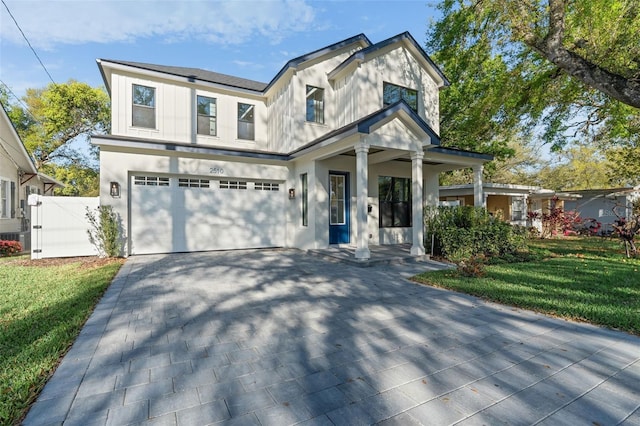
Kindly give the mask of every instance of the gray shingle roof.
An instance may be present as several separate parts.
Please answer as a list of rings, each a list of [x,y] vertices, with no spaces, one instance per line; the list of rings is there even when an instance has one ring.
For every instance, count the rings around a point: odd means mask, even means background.
[[[205,70],[196,68],[158,65],[145,63],[117,60],[103,59],[105,61],[152,71],[188,78],[220,84],[227,86],[261,92],[267,87],[267,83],[260,82]]]

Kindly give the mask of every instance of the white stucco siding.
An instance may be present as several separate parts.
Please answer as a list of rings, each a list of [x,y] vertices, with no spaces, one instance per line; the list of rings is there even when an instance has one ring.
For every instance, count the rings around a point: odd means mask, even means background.
[[[112,134],[116,135],[178,142],[262,150],[267,150],[267,108],[263,97],[242,96],[234,92],[219,90],[209,87],[190,84],[181,84],[168,80],[145,78],[140,75],[113,73],[112,78]],[[155,130],[132,126],[132,93],[134,84],[155,88],[156,104],[156,125]],[[217,107],[217,136],[196,135],[196,100],[198,95],[215,98]],[[238,102],[254,105],[255,141],[238,139],[237,125]]]
[[[111,205],[119,216],[124,234],[131,241],[131,218],[138,219],[138,228],[145,221],[157,219],[159,230],[166,226],[161,223],[169,221],[174,224],[178,221],[183,225],[177,228],[188,229],[189,238],[175,234],[159,236],[158,241],[152,240],[137,243],[164,247],[184,251],[211,249],[206,240],[198,240],[200,233],[196,230],[205,224],[222,229],[233,220],[239,225],[235,234],[230,234],[230,241],[235,241],[236,247],[228,245],[219,248],[235,248],[245,240],[245,247],[257,247],[262,245],[285,245],[286,229],[284,203],[278,211],[273,211],[274,203],[266,205],[260,197],[267,197],[275,194],[254,190],[253,185],[254,181],[278,183],[280,187],[275,196],[281,201],[286,198],[286,183],[289,171],[286,166],[241,162],[222,159],[183,158],[165,155],[151,155],[140,152],[127,153],[110,151],[103,147],[100,154],[100,165],[101,205]],[[233,193],[218,194],[208,200],[199,200],[196,191],[160,191],[149,195],[147,189],[139,189],[136,196],[132,191],[131,179],[136,175],[169,177],[170,179],[189,178],[206,179],[212,182],[240,180],[251,182],[245,194],[249,194],[250,198],[231,198]],[[213,204],[235,209],[236,216],[227,214],[228,210],[222,211],[218,218],[203,219],[202,210],[214,215],[213,210],[207,210]],[[110,182],[119,182],[121,189],[120,198],[111,197],[109,191]],[[140,199],[155,203],[158,213],[141,210]],[[255,236],[239,235],[250,227],[256,232]],[[190,210],[187,206],[202,206],[194,208],[201,213]],[[155,251],[142,249],[139,253]],[[256,226],[261,220],[265,225]],[[140,233],[135,233],[133,237],[140,237]],[[277,244],[268,241],[282,241]],[[179,200],[176,196],[186,197]],[[256,230],[263,230],[262,235]],[[176,244],[176,239],[183,242]],[[127,247],[128,254],[132,247]]]

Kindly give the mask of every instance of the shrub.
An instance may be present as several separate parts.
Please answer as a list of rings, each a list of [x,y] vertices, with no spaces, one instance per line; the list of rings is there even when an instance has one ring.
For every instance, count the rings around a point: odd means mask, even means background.
[[[18,254],[22,252],[22,247],[19,241],[0,240],[0,257],[4,257],[11,256],[15,254]]]
[[[107,205],[97,207],[95,212],[88,209],[86,215],[91,227],[88,232],[90,242],[95,246],[101,257],[118,257],[121,253],[121,244],[119,220],[112,207]]]
[[[511,257],[519,251],[527,249],[525,243],[527,232],[526,228],[512,226],[507,223],[492,216],[483,208],[468,206],[426,208],[425,215],[426,235],[433,236],[434,246],[433,255],[441,255],[458,264],[472,265],[471,269],[475,269],[475,264],[494,257]]]

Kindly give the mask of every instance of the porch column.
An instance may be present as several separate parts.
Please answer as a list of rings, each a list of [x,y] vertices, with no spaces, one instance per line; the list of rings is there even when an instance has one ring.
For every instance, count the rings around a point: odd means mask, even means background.
[[[361,143],[355,146],[356,158],[356,187],[357,191],[356,210],[356,215],[357,233],[356,237],[357,243],[355,254],[356,259],[366,260],[370,258],[370,252],[367,232],[368,230],[367,226],[368,212],[367,206],[368,192],[368,157],[369,145],[365,143]]]
[[[486,207],[486,200],[484,196],[483,189],[483,179],[482,175],[483,171],[483,165],[473,165],[474,183],[474,206],[479,207]]]
[[[424,224],[423,211],[424,207],[423,198],[423,164],[424,152],[420,151],[411,153],[412,167],[412,245],[410,253],[414,256],[421,256],[425,254],[424,241]]]

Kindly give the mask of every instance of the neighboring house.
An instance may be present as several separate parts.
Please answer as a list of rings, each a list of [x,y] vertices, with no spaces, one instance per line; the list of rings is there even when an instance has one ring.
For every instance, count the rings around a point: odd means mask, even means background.
[[[198,69],[102,59],[97,62],[112,100],[112,135],[92,136],[92,143],[100,147],[101,205],[111,205],[119,215],[127,242],[126,254],[135,254],[274,247],[321,249],[337,243],[354,245],[356,259],[369,259],[369,245],[412,243],[411,254],[423,255],[423,205],[438,205],[438,173],[472,166],[476,180],[476,202],[481,203],[481,167],[491,156],[439,146],[439,90],[449,85],[447,79],[408,32],[374,44],[363,34],[336,43],[289,61],[268,84]]]
[[[586,190],[573,191],[581,196],[579,200],[570,201],[565,203],[565,210],[576,210],[582,219],[594,219],[601,223],[601,233],[606,234],[613,231],[612,224],[620,217],[628,218],[632,213],[631,209],[633,201],[640,198],[640,185],[633,188],[618,188]]]
[[[27,152],[21,139],[6,112],[4,105],[0,104],[0,236],[0,240],[10,240],[21,241],[24,250],[29,250],[30,244],[29,234],[30,230],[29,224],[30,210],[26,199],[31,194],[51,195],[54,188],[63,184],[48,176],[38,172],[33,161]]]
[[[566,209],[566,201],[579,198],[578,194],[573,193],[559,192],[534,186],[488,183],[484,183],[483,192],[485,199],[485,205],[489,213],[500,216],[514,225],[529,226],[535,226],[541,229],[541,223],[532,223],[528,218],[528,212],[548,213],[553,208],[561,208]],[[446,205],[458,204],[463,205],[473,205],[473,197],[474,189],[473,185],[453,185],[440,187],[440,203]]]

